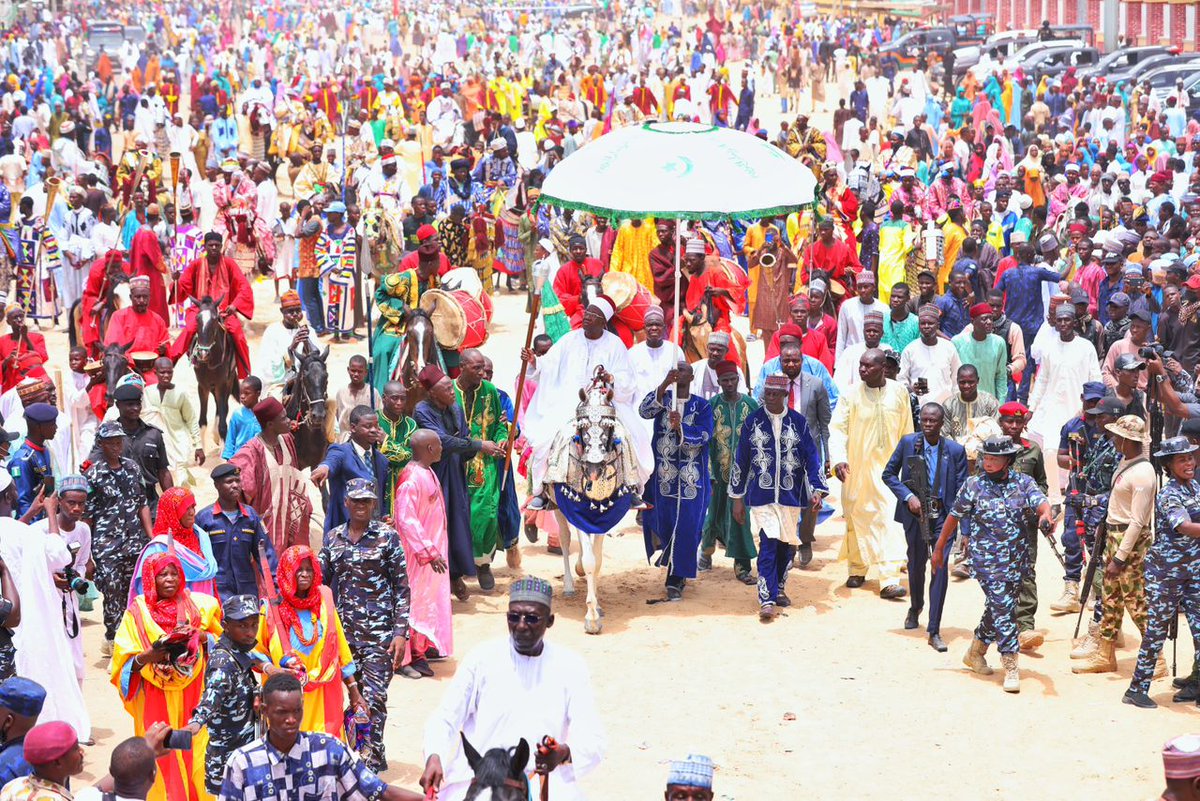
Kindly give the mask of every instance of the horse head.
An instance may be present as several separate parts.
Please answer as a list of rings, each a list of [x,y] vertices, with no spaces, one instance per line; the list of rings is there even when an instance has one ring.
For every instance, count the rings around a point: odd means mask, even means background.
[[[406,316],[406,331],[403,358],[404,374],[406,385],[411,372],[412,381],[416,381],[416,376],[426,365],[437,362],[437,345],[432,320],[424,310],[417,308],[409,310]]]
[[[127,354],[133,343],[125,345],[110,344],[104,347],[101,360],[107,391],[107,399],[111,401],[113,392],[120,378],[132,371],[129,367]]]
[[[196,321],[196,332],[191,349],[190,358],[194,364],[209,366],[210,357],[218,341],[219,334],[224,331],[224,326],[220,316],[220,310],[225,294],[215,300],[209,296],[205,296],[199,303]],[[215,361],[220,361],[220,355]]]
[[[582,400],[577,408],[576,423],[577,436],[581,447],[581,457],[586,477],[590,479],[599,478],[615,449],[614,432],[616,413],[612,398],[612,388],[606,379],[603,366],[598,366],[591,382],[582,391]]]
[[[323,352],[311,353],[307,352],[300,357],[296,380],[296,388],[294,395],[297,401],[296,415],[302,424],[309,423],[319,428],[324,426],[326,419],[328,377],[327,360],[330,350],[328,345]]]
[[[526,801],[529,797],[529,783],[525,771],[530,755],[530,746],[523,737],[513,748],[491,748],[482,757],[467,739],[466,734],[461,734],[465,754],[474,775],[465,797],[466,801],[486,798],[492,801]]]

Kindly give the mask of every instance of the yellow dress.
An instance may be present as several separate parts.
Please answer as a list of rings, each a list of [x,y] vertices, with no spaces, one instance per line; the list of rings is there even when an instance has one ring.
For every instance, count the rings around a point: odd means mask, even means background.
[[[653,278],[649,262],[649,254],[659,243],[654,220],[646,219],[637,228],[630,222],[624,222],[618,232],[614,244],[609,267],[612,271],[629,273],[644,287],[653,292]]]
[[[157,664],[135,667],[133,659],[166,633],[153,619],[143,595],[138,595],[124,614],[115,636],[110,671],[110,680],[119,690],[124,706],[133,718],[135,736],[143,736],[150,725],[162,721],[175,730],[186,726],[202,694],[209,642],[205,636],[219,637],[222,633],[220,604],[213,596],[192,592],[190,597],[200,616],[201,647],[195,662],[185,672],[169,665]],[[207,801],[213,797],[206,792],[204,759],[208,738],[207,728],[194,736],[192,750],[173,751],[158,760],[158,772],[147,801]]]
[[[291,638],[292,651],[305,667],[308,677],[304,695],[304,711],[301,727],[302,731],[322,732],[341,740],[344,724],[343,717],[346,704],[342,680],[347,668],[354,664],[333,599],[327,587],[319,588],[324,596],[315,643],[305,646],[293,632]],[[268,654],[273,663],[280,664],[283,657],[282,643],[267,615],[261,615],[258,635],[259,649]],[[297,610],[304,638],[308,639],[313,636],[312,613],[307,610]]]

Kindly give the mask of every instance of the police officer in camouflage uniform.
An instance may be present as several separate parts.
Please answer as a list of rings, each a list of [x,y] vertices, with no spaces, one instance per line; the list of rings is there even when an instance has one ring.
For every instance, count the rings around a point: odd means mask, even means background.
[[[996,642],[1005,671],[1003,688],[1007,692],[1019,692],[1018,643],[1016,608],[1022,580],[1030,555],[1027,517],[1036,512],[1042,531],[1051,532],[1054,525],[1048,500],[1030,476],[1010,470],[1014,458],[1021,450],[1008,436],[986,439],[979,455],[982,472],[966,479],[945,522],[932,555],[932,570],[941,570],[945,559],[944,549],[960,520],[970,520],[967,550],[972,562],[973,572],[985,594],[985,610],[963,662],[974,672],[988,676],[993,672],[984,656],[991,643]]]
[[[235,750],[251,742],[255,737],[255,717],[254,702],[260,686],[258,673],[287,672],[273,666],[266,656],[256,649],[259,620],[259,598],[253,595],[235,595],[223,601],[224,632],[210,652],[206,669],[203,693],[186,728],[195,734],[203,727],[207,727],[209,739],[205,757],[205,783],[207,791],[215,795],[220,792],[228,756]]]
[[[1200,652],[1200,482],[1196,482],[1196,446],[1183,436],[1165,440],[1155,454],[1170,480],[1156,495],[1156,535],[1144,561],[1148,613],[1146,626],[1133,677],[1122,702],[1144,708],[1153,708],[1158,705],[1147,695],[1169,626],[1181,608],[1192,632],[1195,649]]]
[[[1023,437],[1031,412],[1021,401],[1010,401],[1000,406],[998,410],[1000,428],[1003,434],[1009,437],[1018,449],[1011,462],[1011,471],[1030,476],[1044,495],[1048,492],[1048,480],[1045,470],[1043,452],[1038,444]],[[1021,651],[1032,651],[1044,643],[1044,635],[1033,628],[1038,605],[1036,566],[1038,547],[1038,536],[1035,530],[1029,529],[1026,533],[1029,538],[1029,553],[1027,567],[1023,575],[1017,606],[1018,639]]]
[[[375,482],[359,478],[347,481],[346,502],[350,521],[326,533],[320,559],[324,580],[330,587],[354,661],[360,670],[361,693],[368,706],[370,715],[369,733],[359,752],[371,770],[381,773],[386,767],[383,735],[387,714],[387,693],[390,679],[402,663],[409,626],[410,592],[406,567],[406,556],[396,531],[382,521],[372,519],[378,503]]]

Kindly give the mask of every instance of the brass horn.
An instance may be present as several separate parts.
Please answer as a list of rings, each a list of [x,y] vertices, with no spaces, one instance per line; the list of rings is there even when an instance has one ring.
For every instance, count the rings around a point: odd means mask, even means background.
[[[773,268],[778,263],[778,258],[773,252],[764,252],[759,257],[758,262],[759,266],[769,269]]]
[[[42,223],[46,223],[56,201],[56,197],[60,190],[62,185],[62,179],[57,176],[53,176],[45,180],[46,198],[46,204]]]

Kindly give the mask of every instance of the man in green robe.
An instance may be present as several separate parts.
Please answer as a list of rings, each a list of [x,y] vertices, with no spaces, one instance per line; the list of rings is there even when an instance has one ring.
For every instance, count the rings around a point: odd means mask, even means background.
[[[380,277],[375,294],[375,305],[378,318],[372,344],[372,356],[374,367],[372,386],[382,394],[384,386],[394,374],[400,357],[407,327],[407,314],[418,306],[421,295],[429,289],[439,287],[437,270],[440,262],[437,258],[429,259],[406,257],[401,263],[401,270]]]
[[[466,480],[470,504],[470,517],[474,555],[480,588],[485,591],[493,590],[495,583],[489,566],[499,542],[499,519],[500,481],[497,460],[481,452],[466,462]],[[474,348],[463,351],[461,359],[461,371],[454,383],[456,398],[464,413],[471,439],[505,445],[508,434],[508,421],[495,386],[483,378],[486,367],[483,355]]]
[[[384,385],[381,400],[381,408],[378,413],[379,425],[383,438],[380,448],[381,453],[388,460],[388,478],[384,485],[383,508],[390,514],[393,508],[395,488],[400,474],[412,457],[412,451],[409,445],[410,436],[417,428],[416,422],[404,414],[407,391],[402,382],[390,381]]]
[[[724,546],[726,556],[734,559],[736,578],[747,586],[756,582],[751,573],[751,561],[758,555],[750,529],[748,515],[741,524],[734,520],[728,492],[730,472],[742,425],[746,418],[760,406],[752,397],[738,392],[739,374],[736,364],[726,361],[715,368],[720,393],[709,400],[713,415],[713,434],[710,444],[710,471],[712,475],[712,493],[703,532],[699,570],[710,571],[716,542],[720,541]]]

